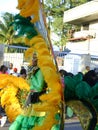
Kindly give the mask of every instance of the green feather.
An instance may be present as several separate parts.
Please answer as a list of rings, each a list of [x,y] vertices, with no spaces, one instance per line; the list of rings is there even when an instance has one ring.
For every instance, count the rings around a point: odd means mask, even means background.
[[[76,94],[79,99],[83,99],[87,100],[89,96],[89,92],[91,91],[91,87],[89,86],[90,85],[85,82],[83,81],[81,82],[76,86],[75,91]]]
[[[21,36],[25,36],[30,39],[35,36],[39,34],[38,33],[33,23],[30,22],[31,18],[30,20],[30,17],[26,18],[23,17],[18,14],[14,17],[14,22],[10,24],[13,26],[14,26],[15,32],[16,30],[18,34],[16,35]]]
[[[75,89],[77,85],[78,84],[82,81],[83,77],[80,73],[72,77],[68,76],[64,77],[65,88],[64,93],[65,100],[69,99],[68,100],[70,99],[77,98],[76,94],[75,93]]]

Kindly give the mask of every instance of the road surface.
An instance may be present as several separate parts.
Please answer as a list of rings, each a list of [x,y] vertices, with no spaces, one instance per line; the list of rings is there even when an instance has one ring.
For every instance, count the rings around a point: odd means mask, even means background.
[[[64,126],[65,129],[63,130],[83,130],[79,122],[75,122],[71,123],[65,123],[65,128]]]
[[[80,123],[78,122],[75,122],[71,123],[65,123],[65,129],[63,130],[83,130],[81,127]],[[10,124],[6,123],[8,124],[4,124],[6,125],[2,128],[0,128],[0,130],[8,130]]]

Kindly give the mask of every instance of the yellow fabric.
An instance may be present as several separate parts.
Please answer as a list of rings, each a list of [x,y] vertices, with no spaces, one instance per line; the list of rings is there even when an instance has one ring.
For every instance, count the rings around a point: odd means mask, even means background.
[[[31,105],[26,108],[24,110],[22,114],[24,115],[35,116],[40,117],[45,116],[46,113],[44,112],[40,112],[34,111],[33,106],[34,105]]]
[[[40,98],[42,102],[42,104],[38,103],[33,105],[34,111],[38,112],[42,112],[42,111],[46,112],[47,118],[45,118],[45,122],[44,122],[43,126],[39,127],[37,126],[33,129],[35,130],[39,130],[37,129],[41,130],[45,129],[47,127],[49,130],[53,125],[53,124],[57,123],[57,120],[55,120],[55,114],[58,113],[58,110],[62,111],[60,109],[60,103],[62,99],[61,100],[62,90],[60,78],[57,72],[56,71],[56,67],[53,62],[50,54],[46,43],[44,39],[40,36],[39,35],[35,37],[30,40],[30,46],[32,46],[30,50],[31,51],[32,49],[32,54],[35,50],[37,52],[38,56],[38,65],[42,72],[44,76],[44,78],[47,83],[48,88],[46,89],[48,89],[48,93],[41,96],[40,97]],[[26,53],[27,56],[29,53],[28,51],[28,54]]]
[[[30,89],[29,85],[27,83],[24,79],[11,75],[4,74],[0,74],[0,90],[1,88],[0,95],[2,108],[3,106],[5,109],[5,111],[7,115],[10,122],[14,121],[18,115],[22,113],[22,109],[20,103],[19,105],[19,100],[16,95],[17,95],[19,87],[21,89],[26,89],[26,91],[29,91]]]
[[[31,21],[33,23],[37,22],[39,19],[39,0],[18,0],[18,6],[17,7],[20,11],[20,15],[24,16],[22,17],[27,17],[32,16],[33,17]]]

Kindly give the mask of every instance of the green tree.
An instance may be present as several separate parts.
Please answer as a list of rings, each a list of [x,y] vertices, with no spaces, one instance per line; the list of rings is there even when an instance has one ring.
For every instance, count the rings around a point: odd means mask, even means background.
[[[66,0],[66,8],[68,9],[78,6],[87,2],[91,0]]]
[[[64,11],[65,11],[71,8],[75,7],[79,5],[87,2],[91,0],[51,0],[53,1],[47,0],[43,0],[44,2],[44,8],[48,23],[48,28],[57,35],[58,35],[59,39],[60,39],[58,43],[58,41],[53,44],[55,44],[62,47],[63,49],[65,45],[66,47],[66,43],[70,35],[69,36],[69,32],[72,32],[75,28],[75,30],[79,30],[79,26],[74,26],[74,28],[71,24],[67,24],[63,23],[63,21]]]
[[[24,38],[23,37],[19,37],[16,35],[16,31],[15,31],[13,26],[11,26],[12,21],[13,23],[14,18],[14,14],[13,14],[6,12],[3,14],[2,15],[0,21],[0,43],[2,44],[6,44],[11,45],[15,43],[15,44],[18,43],[23,43],[24,42]]]

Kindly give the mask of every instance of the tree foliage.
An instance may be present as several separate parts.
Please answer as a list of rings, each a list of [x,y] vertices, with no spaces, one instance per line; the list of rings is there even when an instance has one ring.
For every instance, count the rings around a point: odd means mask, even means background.
[[[6,44],[11,45],[9,44],[23,43],[24,41],[25,40],[21,37],[19,37],[16,35],[16,31],[15,31],[13,26],[11,26],[11,22],[12,23],[14,19],[14,15],[10,13],[6,12],[3,14],[2,15],[0,21],[0,43]]]
[[[80,28],[77,26],[73,27],[72,25],[63,23],[63,21],[64,11],[65,11],[72,8],[80,5],[89,1],[91,0],[51,0],[53,1],[48,0],[44,0],[44,10],[47,18],[48,28],[56,34],[57,34],[60,40],[58,43],[58,41],[56,42],[55,40],[55,44],[59,46],[63,46],[62,47],[66,45],[66,42],[69,36],[68,33],[70,30],[74,29],[78,30]]]

